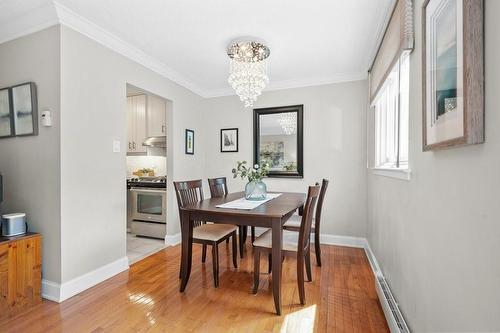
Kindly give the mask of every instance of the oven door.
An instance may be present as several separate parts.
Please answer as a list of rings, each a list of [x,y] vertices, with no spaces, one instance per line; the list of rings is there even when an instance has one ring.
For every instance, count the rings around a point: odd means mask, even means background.
[[[131,188],[130,191],[131,196],[132,220],[162,223],[166,223],[166,191],[162,189],[142,188]]]

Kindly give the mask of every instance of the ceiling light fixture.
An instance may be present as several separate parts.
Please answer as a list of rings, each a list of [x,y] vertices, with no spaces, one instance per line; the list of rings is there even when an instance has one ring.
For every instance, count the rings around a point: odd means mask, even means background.
[[[267,59],[270,54],[270,48],[260,42],[245,40],[231,42],[227,49],[227,53],[230,59],[230,72],[228,81],[246,107],[252,107],[257,98],[262,92],[269,80],[267,73]]]

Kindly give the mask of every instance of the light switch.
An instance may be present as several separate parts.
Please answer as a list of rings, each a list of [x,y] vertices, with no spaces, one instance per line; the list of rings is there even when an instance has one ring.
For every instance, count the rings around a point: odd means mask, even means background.
[[[121,151],[121,146],[120,141],[116,140],[114,140],[113,143],[113,153],[120,153]]]

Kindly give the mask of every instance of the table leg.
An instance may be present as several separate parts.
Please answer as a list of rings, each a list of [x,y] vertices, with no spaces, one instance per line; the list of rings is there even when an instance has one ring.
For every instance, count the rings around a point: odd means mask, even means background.
[[[185,289],[190,276],[192,260],[192,252],[193,230],[193,225],[190,216],[189,212],[181,211],[181,234],[182,238],[181,247],[182,254],[181,255],[181,279],[180,292],[184,292]]]
[[[281,291],[282,269],[282,247],[283,231],[282,227],[281,220],[272,220],[272,274],[273,294],[276,311],[278,315],[281,315]]]

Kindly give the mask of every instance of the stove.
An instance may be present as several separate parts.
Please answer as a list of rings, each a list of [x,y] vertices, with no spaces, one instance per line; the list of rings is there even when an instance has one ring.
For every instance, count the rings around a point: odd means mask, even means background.
[[[166,232],[166,207],[167,203],[166,196],[166,176],[161,177],[133,177],[127,179],[128,197],[128,210],[131,232],[139,236],[143,236],[164,239]]]
[[[127,188],[135,188],[139,187],[154,188],[166,188],[166,176],[161,176],[157,177],[136,177],[128,178],[127,181]]]

